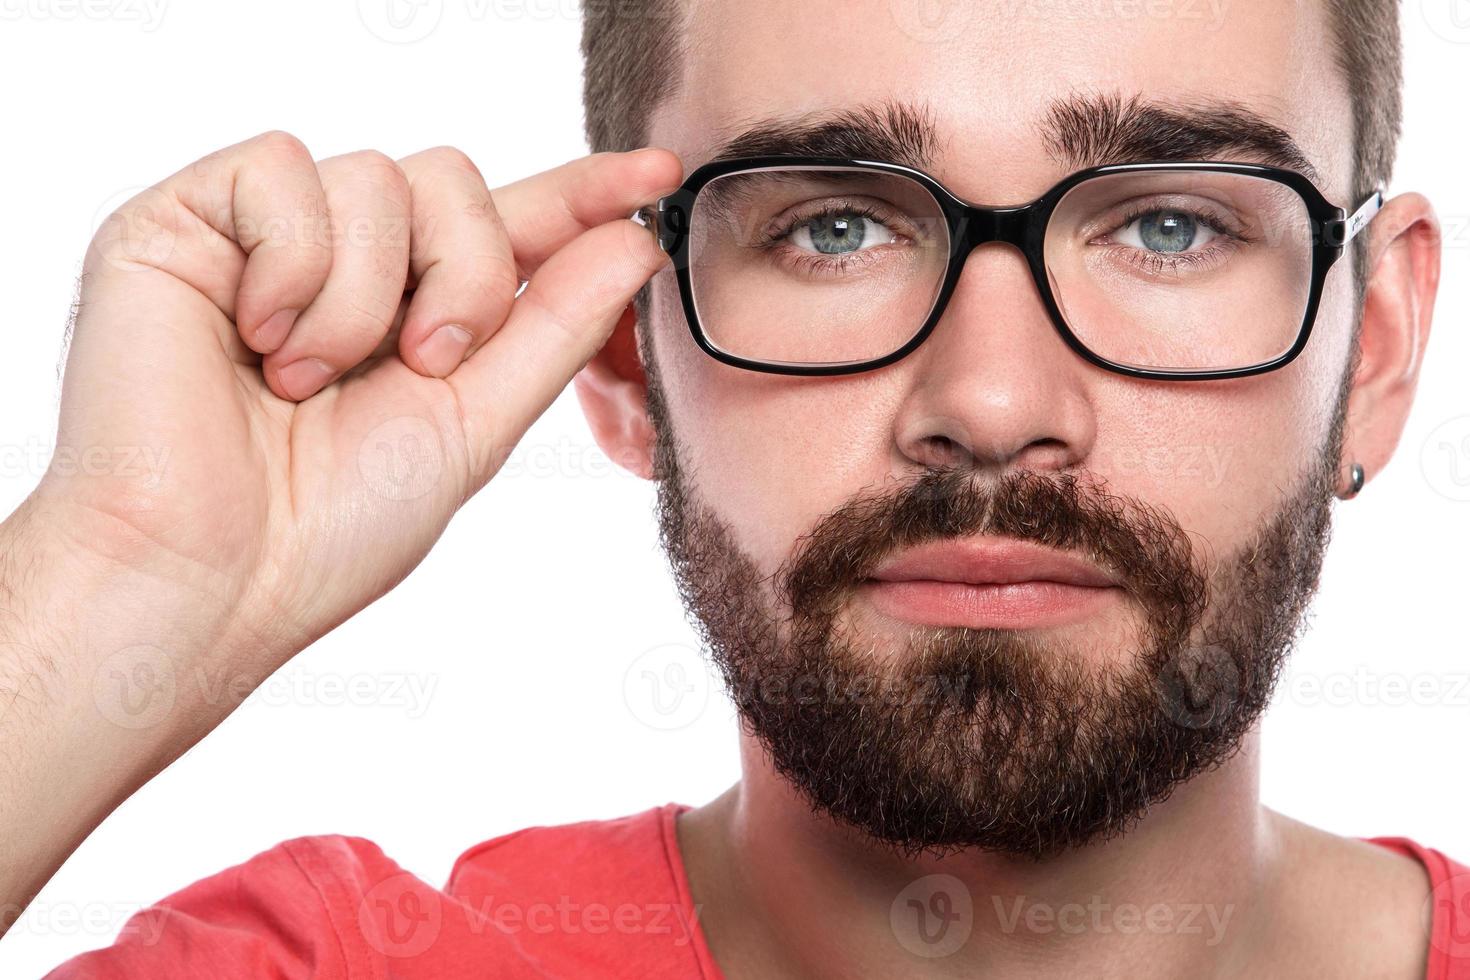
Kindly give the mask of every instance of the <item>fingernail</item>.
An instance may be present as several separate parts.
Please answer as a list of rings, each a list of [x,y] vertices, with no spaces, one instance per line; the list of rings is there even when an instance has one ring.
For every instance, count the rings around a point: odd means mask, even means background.
[[[417,354],[424,368],[433,376],[442,378],[453,372],[463,360],[472,340],[472,335],[458,324],[447,324],[439,328],[417,347]]]
[[[260,353],[270,353],[278,349],[284,342],[301,311],[297,309],[280,309],[259,326],[255,335],[255,341]]]
[[[324,362],[316,358],[303,358],[287,365],[278,371],[278,380],[281,388],[294,400],[304,400],[317,392],[327,384],[335,374],[335,370]]]

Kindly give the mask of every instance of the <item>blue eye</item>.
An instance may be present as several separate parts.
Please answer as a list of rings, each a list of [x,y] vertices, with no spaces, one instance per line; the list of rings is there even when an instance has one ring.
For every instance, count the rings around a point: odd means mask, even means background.
[[[793,229],[790,237],[791,243],[797,247],[825,254],[843,255],[880,245],[893,243],[896,239],[894,233],[880,222],[853,212],[834,212],[805,219]]]
[[[1113,235],[1119,244],[1165,254],[1187,252],[1207,245],[1218,236],[1218,232],[1197,219],[1195,215],[1182,211],[1158,210],[1136,216]]]

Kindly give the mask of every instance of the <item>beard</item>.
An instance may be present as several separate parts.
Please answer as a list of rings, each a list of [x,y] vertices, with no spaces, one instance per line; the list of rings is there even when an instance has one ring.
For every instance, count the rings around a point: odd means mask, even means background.
[[[1345,385],[1327,443],[1279,504],[1235,553],[1206,562],[1170,513],[1075,474],[1016,471],[985,480],[972,468],[931,468],[893,491],[858,494],[818,521],[774,575],[763,575],[725,522],[701,501],[684,473],[656,373],[649,371],[649,411],[654,424],[659,531],[684,602],[738,709],[744,730],[759,741],[774,768],[814,808],[907,856],[972,848],[1040,859],[1117,836],[1183,782],[1228,760],[1263,712],[1315,590],[1327,541],[1345,414]],[[914,626],[898,649],[862,636],[843,615],[879,563],[900,549],[924,542],[979,534],[998,535],[1078,552],[1114,574],[1134,612],[1136,643],[1098,658],[1024,630]]]

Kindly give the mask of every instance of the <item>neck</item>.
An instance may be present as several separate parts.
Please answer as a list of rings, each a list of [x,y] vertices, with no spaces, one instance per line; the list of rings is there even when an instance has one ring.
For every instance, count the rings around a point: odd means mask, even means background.
[[[1202,977],[1248,962],[1265,929],[1254,911],[1266,908],[1280,844],[1270,813],[1258,805],[1258,735],[1254,732],[1226,763],[1187,782],[1119,837],[1041,861],[970,850],[937,857],[904,858],[811,808],[773,769],[758,744],[747,736],[742,743],[743,781],[711,804],[684,815],[679,833],[710,946],[730,977],[964,976],[968,975]]]

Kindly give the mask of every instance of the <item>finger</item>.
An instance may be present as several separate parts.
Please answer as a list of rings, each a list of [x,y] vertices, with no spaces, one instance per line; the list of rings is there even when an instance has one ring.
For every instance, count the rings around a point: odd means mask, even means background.
[[[611,221],[581,234],[545,262],[514,303],[509,316],[496,335],[449,377],[462,409],[476,489],[493,475],[518,440],[602,345],[637,292],[667,261],[647,229],[628,219]]]
[[[332,262],[325,195],[310,153],[297,137],[273,130],[212,153],[132,199],[106,222],[93,243],[104,261],[104,273],[139,265],[161,268],[205,296],[235,323],[242,341],[260,353],[271,351],[283,339],[294,311],[305,307],[321,288]]]
[[[412,200],[410,272],[417,285],[398,338],[400,358],[418,373],[444,378],[496,331],[508,313],[520,283],[511,245],[482,174],[465,154],[451,147],[436,147],[398,161],[410,184]]]
[[[512,245],[521,280],[529,280],[538,267],[564,245],[586,230],[628,215],[678,187],[682,174],[682,163],[674,153],[660,148],[646,148],[627,153],[599,152],[493,190],[492,195]]]
[[[392,159],[376,151],[359,151],[317,162],[329,210],[333,247],[331,269],[319,293],[301,313],[285,342],[265,359],[262,366],[268,385],[281,397],[298,401],[309,397],[370,355],[391,327],[404,292],[408,267],[410,195],[407,179]]]

